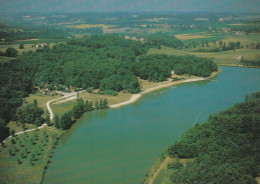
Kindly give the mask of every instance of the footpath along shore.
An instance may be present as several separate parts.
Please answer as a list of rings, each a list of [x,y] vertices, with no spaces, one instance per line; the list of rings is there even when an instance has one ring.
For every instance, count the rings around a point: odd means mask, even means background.
[[[171,82],[164,84],[149,88],[137,94],[132,95],[132,97],[128,100],[127,101],[116,104],[111,105],[108,107],[113,108],[118,108],[135,102],[139,99],[140,99],[142,95],[161,89],[175,85],[181,84],[184,83],[200,81],[205,80],[209,80],[214,77],[222,71],[219,67],[218,71],[214,72],[213,72],[211,76],[206,78],[202,77],[196,77],[188,79],[177,81]]]
[[[206,80],[206,78],[195,78],[193,79],[188,79],[174,82],[170,82],[166,84],[164,84],[157,86],[149,88],[137,94],[132,95],[132,97],[128,100],[124,102],[116,104],[110,105],[110,108],[116,108],[124,106],[135,102],[143,95],[151,92],[154,91],[164,88],[179,84],[183,83],[199,81],[204,80]]]

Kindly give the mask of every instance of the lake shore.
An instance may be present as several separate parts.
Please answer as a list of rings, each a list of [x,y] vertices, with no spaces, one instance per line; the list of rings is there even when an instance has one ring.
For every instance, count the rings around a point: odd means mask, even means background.
[[[183,80],[170,82],[165,84],[163,84],[149,88],[137,94],[133,94],[130,99],[124,102],[119,103],[110,105],[109,107],[112,108],[112,109],[121,107],[126,105],[131,104],[135,102],[142,97],[142,95],[155,91],[161,89],[176,85],[184,83],[195,82],[205,80],[209,80],[214,77],[216,76],[222,71],[221,68],[218,68],[218,71],[212,73],[210,77],[205,77],[207,78],[201,77],[191,77],[193,78]]]

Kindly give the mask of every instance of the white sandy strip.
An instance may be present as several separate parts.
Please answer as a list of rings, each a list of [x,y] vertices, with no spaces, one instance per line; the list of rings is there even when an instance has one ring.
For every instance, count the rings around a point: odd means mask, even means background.
[[[130,104],[138,100],[142,95],[139,93],[140,94],[135,94],[131,96],[131,98],[127,101],[120,103],[112,105],[110,105],[110,108],[117,108],[125,105]]]
[[[201,78],[203,77],[200,78],[188,79],[180,81],[172,82],[165,84],[164,84],[150,88],[149,88],[142,92],[141,93],[132,95],[132,97],[127,101],[121,103],[110,105],[110,108],[116,108],[124,106],[128,104],[134,103],[135,102],[143,95],[159,89],[183,83],[193,82],[198,81],[205,80],[208,78]]]

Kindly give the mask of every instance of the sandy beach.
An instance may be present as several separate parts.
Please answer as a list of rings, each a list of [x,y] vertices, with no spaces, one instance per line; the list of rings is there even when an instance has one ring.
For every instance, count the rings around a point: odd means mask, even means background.
[[[151,92],[154,91],[171,86],[183,83],[193,82],[197,81],[206,80],[209,78],[205,78],[199,77],[201,78],[197,78],[182,80],[180,81],[170,82],[166,84],[164,84],[157,86],[149,88],[137,94],[133,94],[131,98],[128,100],[124,102],[116,104],[110,105],[110,108],[115,108],[122,107],[122,106],[130,104],[135,102],[143,95]]]

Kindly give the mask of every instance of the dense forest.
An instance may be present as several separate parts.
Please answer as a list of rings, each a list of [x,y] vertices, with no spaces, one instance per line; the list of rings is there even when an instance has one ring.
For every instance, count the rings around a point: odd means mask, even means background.
[[[210,116],[207,122],[202,124],[197,123],[182,136],[180,140],[173,145],[169,147],[168,152],[171,157],[188,158],[192,158],[196,159],[185,166],[179,163],[176,163],[176,167],[172,166],[167,168],[172,169],[173,173],[171,177],[172,183],[199,183],[203,184],[212,183],[220,183],[224,184],[237,183],[257,183],[255,179],[259,175],[260,171],[259,163],[260,159],[260,92],[257,92],[250,95],[246,95],[245,102],[236,104],[234,107],[219,113]]]
[[[16,110],[23,102],[22,98],[33,92],[33,85],[43,88],[47,84],[50,89],[55,86],[72,86],[85,89],[90,89],[98,88],[103,91],[111,91],[115,94],[120,91],[125,90],[131,93],[139,93],[141,88],[137,77],[154,81],[165,81],[171,74],[172,69],[178,74],[188,74],[206,77],[210,75],[212,71],[217,71],[217,66],[212,60],[189,56],[145,55],[150,47],[155,47],[158,43],[154,44],[124,39],[122,36],[110,35],[105,36],[91,36],[78,39],[70,39],[65,43],[56,44],[52,49],[48,47],[37,49],[36,52],[29,51],[17,56],[17,58],[11,62],[7,62],[1,63],[0,72],[0,116],[1,122],[0,127],[4,127],[12,119],[16,119]],[[179,44],[179,40],[173,38],[170,43],[174,47],[174,39]]]
[[[178,56],[156,55],[148,55],[150,56],[144,55],[146,56],[141,56],[140,55],[139,60],[135,66],[135,70],[136,76],[137,76],[143,79],[156,82],[160,81],[164,81],[171,76],[171,70],[172,70],[177,74],[179,75],[186,74],[205,77],[209,77],[212,72],[217,71],[217,66],[212,60],[204,58],[200,58],[193,56]]]

